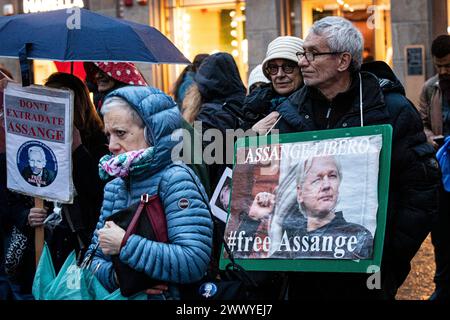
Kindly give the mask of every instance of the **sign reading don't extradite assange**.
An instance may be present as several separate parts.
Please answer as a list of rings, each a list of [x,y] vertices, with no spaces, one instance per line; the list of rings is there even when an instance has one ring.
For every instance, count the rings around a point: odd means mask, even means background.
[[[9,83],[4,94],[4,105],[7,163],[7,187],[12,190],[35,197],[67,203],[71,203],[73,199],[72,166],[71,145],[72,145],[73,93],[68,90],[53,89],[37,86],[23,87],[14,83]]]
[[[262,141],[254,137],[238,139],[235,149],[235,165],[233,170],[230,215],[228,219],[224,238],[236,261],[248,270],[351,272],[367,272],[370,265],[380,265],[385,231],[391,151],[392,129],[389,125],[276,135],[270,136],[270,140]],[[220,266],[225,267],[229,261],[227,253],[223,251]]]

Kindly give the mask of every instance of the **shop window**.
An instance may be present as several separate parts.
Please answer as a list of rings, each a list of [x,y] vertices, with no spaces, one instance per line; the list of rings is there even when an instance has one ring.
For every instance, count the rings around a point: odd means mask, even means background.
[[[327,16],[331,16],[334,15],[334,11],[330,10],[323,10],[318,8],[314,8],[312,13],[313,17],[313,22],[317,21]]]
[[[171,37],[176,45],[183,53],[186,57],[192,61],[197,54],[204,53],[228,52],[233,56],[237,64],[243,80],[247,78],[248,62],[247,42],[245,28],[245,2],[229,1],[202,1],[200,5],[199,2],[193,1],[188,2],[184,1],[174,6],[169,10],[169,28]],[[174,66],[171,71],[170,82],[174,82],[178,74],[183,70],[184,66]]]
[[[33,60],[34,83],[37,84],[43,85],[48,77],[53,73],[58,71],[53,61],[45,60]]]
[[[341,16],[351,21],[362,33],[364,40],[364,57],[367,62],[374,59],[379,60],[383,60],[392,66],[392,43],[390,13],[390,0],[291,0],[301,3],[302,27],[302,36],[306,37],[309,29],[314,22],[328,16]]]

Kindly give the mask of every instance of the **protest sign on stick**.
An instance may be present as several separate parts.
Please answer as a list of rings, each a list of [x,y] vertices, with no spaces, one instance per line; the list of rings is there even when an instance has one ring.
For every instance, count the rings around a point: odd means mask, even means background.
[[[22,87],[15,83],[9,83],[4,92],[4,125],[6,133],[7,184],[9,190],[35,197],[35,206],[43,208],[42,199],[64,203],[73,203],[74,189],[72,179],[72,154],[71,150],[73,122],[73,92],[69,90],[53,89],[40,86]],[[44,236],[42,227],[35,230],[37,261],[42,250]]]
[[[35,228],[35,260],[36,266],[38,265],[44,246],[44,226],[40,226]],[[42,199],[38,198],[34,198],[35,202],[35,207],[38,208],[44,208],[44,204]]]
[[[71,203],[73,199],[72,168],[71,146],[72,142],[73,94],[70,90],[52,89],[38,86],[22,87],[11,82],[5,90],[4,103],[6,139],[7,169],[8,189],[32,196],[64,203]]]

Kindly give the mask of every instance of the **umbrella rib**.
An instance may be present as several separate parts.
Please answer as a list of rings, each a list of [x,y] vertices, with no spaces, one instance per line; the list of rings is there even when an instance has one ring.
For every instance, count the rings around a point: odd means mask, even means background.
[[[70,31],[67,27],[66,31],[67,29],[66,34],[66,43],[65,48],[64,55],[63,59],[66,60],[67,60],[68,49],[69,41],[69,33]]]

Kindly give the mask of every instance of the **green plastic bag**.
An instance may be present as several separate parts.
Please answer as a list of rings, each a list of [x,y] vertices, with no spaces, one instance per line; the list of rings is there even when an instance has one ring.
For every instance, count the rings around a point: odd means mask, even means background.
[[[56,276],[48,246],[45,244],[43,252],[37,268],[33,284],[32,292],[36,300],[147,300],[147,295],[143,292],[129,298],[122,296],[119,289],[111,293],[106,289],[103,286],[89,269],[88,266],[81,267],[77,266],[76,255],[74,250],[67,258],[58,274]]]
[[[47,245],[45,242],[43,251],[36,271],[33,283],[32,290],[33,297],[37,300],[46,300],[46,295],[56,276],[50,253]]]

